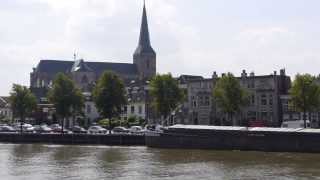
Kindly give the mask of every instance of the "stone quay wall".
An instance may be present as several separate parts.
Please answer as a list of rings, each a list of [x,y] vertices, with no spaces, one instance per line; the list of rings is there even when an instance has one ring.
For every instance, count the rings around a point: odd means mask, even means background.
[[[145,145],[145,135],[123,135],[119,134],[103,135],[81,134],[40,134],[26,133],[22,134],[18,133],[0,133],[0,142],[7,143],[32,143],[55,144],[71,144],[84,145],[82,144],[89,145],[103,145],[136,146],[141,146]]]

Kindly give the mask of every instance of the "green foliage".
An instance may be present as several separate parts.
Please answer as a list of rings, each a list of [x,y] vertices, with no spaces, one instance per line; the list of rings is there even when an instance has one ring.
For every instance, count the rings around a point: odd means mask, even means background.
[[[229,115],[232,121],[232,115],[240,111],[241,107],[247,105],[249,101],[248,94],[240,85],[239,80],[232,75],[234,74],[229,73],[228,74],[220,78],[217,82],[213,91],[213,96],[215,99],[218,105],[225,113],[229,114]]]
[[[304,75],[297,74],[294,81],[292,86],[289,92],[290,92],[291,98],[291,102],[295,108],[299,111],[303,112],[303,114],[304,125],[306,129],[306,112],[309,112],[317,110],[320,104],[320,86],[314,81],[316,81],[316,77],[312,76],[309,74],[302,74]]]
[[[128,121],[129,125],[136,124],[137,120],[137,117],[135,116],[130,116],[128,119]]]
[[[126,104],[126,98],[125,93],[126,95],[125,87],[121,79],[115,74],[111,72],[104,72],[98,81],[96,86],[94,87],[93,92],[93,99],[100,114],[104,117],[110,119],[113,117],[117,117],[121,112],[121,107]]]
[[[11,123],[11,119],[7,117],[4,115],[0,114],[0,124],[10,124]]]
[[[107,119],[103,119],[99,121],[98,120],[98,125],[99,125],[103,127],[108,127],[109,125],[109,120]]]
[[[128,127],[135,126],[144,126],[145,124],[145,120],[143,118],[135,116],[130,116],[127,121],[128,121]]]
[[[36,108],[37,106],[37,102],[36,98],[26,86],[22,86],[20,85],[14,84],[10,93],[9,101],[11,105],[12,110],[14,113],[13,115],[20,118],[21,123],[24,123],[25,117],[26,117],[32,113]]]
[[[127,122],[125,122],[121,120],[113,118],[113,120],[112,118],[110,122],[109,119],[103,119],[99,121],[98,120],[98,125],[102,126],[103,127],[108,129],[112,129],[117,126],[126,126]]]
[[[162,115],[165,119],[169,116],[171,112],[177,108],[179,104],[183,101],[184,97],[184,95],[183,91],[179,88],[177,80],[174,79],[171,75],[172,74],[166,74],[162,75],[157,75],[152,79],[150,83],[151,89],[150,93],[153,98],[153,104],[160,115]]]
[[[48,98],[51,103],[53,103],[56,110],[57,115],[61,117],[62,119],[67,118],[76,113],[80,113],[82,111],[84,104],[84,98],[82,94],[81,90],[76,87],[74,82],[67,76],[62,73],[58,73],[55,78],[53,82],[53,88],[49,90],[48,94]]]

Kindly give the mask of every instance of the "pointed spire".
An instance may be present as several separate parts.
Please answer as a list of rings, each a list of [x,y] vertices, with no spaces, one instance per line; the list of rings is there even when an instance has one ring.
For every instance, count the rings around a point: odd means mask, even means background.
[[[148,26],[147,14],[146,11],[145,0],[144,0],[143,11],[142,15],[142,19],[140,31],[140,34],[138,46],[135,52],[135,54],[146,53],[155,53],[152,47],[151,47],[149,31]]]

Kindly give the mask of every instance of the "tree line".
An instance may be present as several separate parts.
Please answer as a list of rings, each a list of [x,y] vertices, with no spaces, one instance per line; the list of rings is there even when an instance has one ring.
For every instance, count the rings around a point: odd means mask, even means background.
[[[127,104],[126,90],[123,82],[119,76],[112,72],[107,71],[102,74],[93,89],[92,94],[93,100],[99,113],[108,125],[110,128],[112,125],[112,118],[118,117],[122,111],[122,107]],[[54,105],[56,113],[61,120],[61,125],[72,116],[82,115],[85,100],[81,91],[69,77],[62,73],[58,73],[54,79],[53,84],[48,93],[48,101]],[[150,80],[150,93],[152,101],[151,105],[155,109],[163,124],[168,124],[168,119],[173,111],[177,110],[185,100],[186,96],[184,92],[179,86],[178,81],[169,74],[157,75]],[[239,81],[232,73],[228,73],[218,79],[212,92],[212,96],[218,106],[227,116],[229,120],[233,125],[237,125],[235,114],[239,113],[243,107],[248,106],[250,93],[241,86]],[[303,113],[303,119],[306,128],[306,113],[318,110],[320,105],[320,86],[316,81],[316,77],[308,74],[297,74],[289,91],[291,98],[291,104],[299,111]],[[37,106],[37,102],[36,98],[27,87],[14,84],[10,93],[10,102],[14,117],[20,118],[21,126],[25,122],[25,118],[35,111]]]

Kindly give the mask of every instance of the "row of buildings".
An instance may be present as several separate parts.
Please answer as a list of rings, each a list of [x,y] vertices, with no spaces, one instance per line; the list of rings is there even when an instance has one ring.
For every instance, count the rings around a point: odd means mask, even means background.
[[[99,114],[92,100],[91,92],[97,80],[104,71],[112,71],[118,74],[124,81],[127,89],[128,105],[123,108],[122,119],[128,119],[131,115],[145,119],[151,124],[160,123],[151,106],[149,92],[149,81],[156,73],[156,53],[151,45],[146,10],[145,5],[143,9],[139,40],[138,45],[133,54],[133,63],[119,63],[86,61],[82,59],[64,60],[55,60],[45,59],[40,61],[30,74],[30,89],[36,96],[38,100],[38,111],[34,116],[35,123],[56,121],[57,117],[55,115],[51,105],[47,100],[46,95],[51,86],[56,74],[60,72],[64,73],[74,80],[76,84],[83,92],[86,98],[84,110],[84,117],[86,124],[90,124],[100,118]],[[238,125],[280,126],[282,121],[297,120],[301,119],[300,113],[289,107],[290,96],[288,94],[291,83],[290,77],[286,75],[285,70],[281,69],[279,73],[275,71],[268,75],[256,75],[252,72],[248,74],[245,70],[237,77],[240,83],[250,94],[250,104],[242,109],[236,116]],[[178,80],[180,88],[186,92],[187,97],[177,110],[173,112],[169,120],[169,124],[190,124],[213,125],[231,125],[226,116],[217,105],[212,96],[212,92],[219,77],[219,75],[214,71],[211,78],[205,78],[201,76],[187,75],[182,75],[176,78]],[[315,127],[318,127],[319,117],[318,113],[310,113],[309,118],[313,123]],[[8,108],[8,104],[2,103],[0,98],[0,114],[7,113]]]

